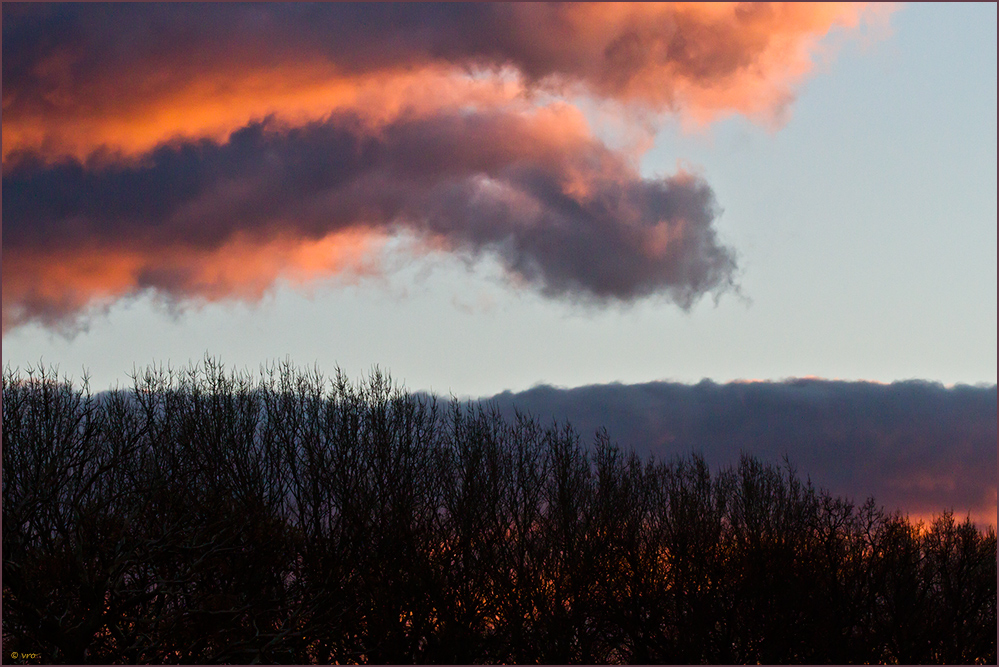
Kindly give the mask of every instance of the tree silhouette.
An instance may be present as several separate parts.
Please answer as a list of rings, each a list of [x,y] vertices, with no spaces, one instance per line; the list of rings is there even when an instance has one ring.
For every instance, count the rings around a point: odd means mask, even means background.
[[[294,368],[288,361],[262,369],[259,379],[226,370],[211,358],[186,370],[151,368],[134,375],[132,389],[94,396],[47,369],[3,374],[3,651],[38,651],[46,662],[147,663],[331,663],[620,663],[996,663],[996,536],[946,512],[927,525],[884,512],[871,498],[859,507],[801,481],[789,460],[778,467],[744,455],[736,467],[715,472],[696,453],[662,462],[619,450],[604,430],[587,447],[569,424],[544,425],[526,414],[507,422],[487,406],[408,394],[376,369],[364,383]]]

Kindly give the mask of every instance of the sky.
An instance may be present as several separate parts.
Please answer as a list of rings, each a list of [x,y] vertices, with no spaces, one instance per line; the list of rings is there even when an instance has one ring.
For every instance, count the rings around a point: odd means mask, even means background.
[[[3,364],[24,369],[44,362],[98,390],[129,383],[129,372],[155,362],[183,366],[211,354],[231,366],[253,370],[275,358],[361,377],[377,364],[408,388],[474,398],[545,387],[747,381],[804,378],[881,383],[917,380],[995,391],[997,342],[996,5],[529,5],[48,5],[3,3]],[[986,435],[995,431],[995,411],[981,415]]]

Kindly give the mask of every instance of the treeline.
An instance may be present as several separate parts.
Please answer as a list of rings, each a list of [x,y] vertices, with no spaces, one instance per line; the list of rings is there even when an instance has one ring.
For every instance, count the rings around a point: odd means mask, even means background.
[[[945,513],[930,526],[914,525],[868,501],[860,506],[815,490],[791,469],[744,456],[737,467],[712,475],[701,456],[647,462],[617,449],[602,431],[588,449],[569,425],[546,425],[522,414],[510,423],[484,407],[412,396],[377,371],[360,384],[280,364],[252,378],[208,361],[180,372],[152,368],[135,377],[133,389],[94,396],[46,370],[3,373],[3,652],[38,653],[42,662],[101,663],[863,663],[996,663],[996,535]]]

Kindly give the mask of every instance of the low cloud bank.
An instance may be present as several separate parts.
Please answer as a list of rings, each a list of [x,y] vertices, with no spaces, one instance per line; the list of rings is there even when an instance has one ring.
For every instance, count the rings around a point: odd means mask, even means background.
[[[926,381],[907,381],[888,384],[803,379],[790,381],[717,384],[706,380],[696,385],[662,382],[628,385],[594,385],[570,389],[540,386],[519,393],[505,392],[489,398],[507,417],[517,409],[543,419],[569,420],[587,442],[598,427],[606,427],[612,440],[643,455],[664,458],[693,451],[702,452],[713,467],[737,464],[740,450],[776,462],[786,453],[802,477],[809,474],[814,484],[861,503],[870,495],[889,510],[899,509],[914,518],[926,518],[950,508],[961,518],[969,513],[978,525],[997,525],[997,387],[959,385],[952,388]]]

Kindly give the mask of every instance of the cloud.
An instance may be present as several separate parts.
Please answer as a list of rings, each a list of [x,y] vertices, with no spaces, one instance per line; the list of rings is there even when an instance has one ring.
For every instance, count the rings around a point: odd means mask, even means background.
[[[4,330],[35,320],[51,327],[72,324],[90,308],[150,289],[172,300],[256,298],[280,277],[298,280],[377,271],[376,251],[387,236],[405,228],[436,248],[475,255],[486,251],[498,255],[511,277],[551,297],[604,303],[658,295],[688,309],[703,293],[723,291],[734,284],[735,254],[720,243],[712,225],[719,211],[708,183],[686,172],[655,181],[638,175],[637,156],[612,150],[596,138],[578,110],[560,99],[582,94],[608,107],[655,117],[668,112],[701,123],[735,112],[778,123],[825,36],[836,27],[851,29],[879,14],[861,5],[772,5],[409,4],[19,5],[3,4],[3,196],[6,204],[3,272]]]
[[[569,420],[586,441],[602,425],[621,446],[661,459],[701,451],[712,466],[736,465],[741,450],[777,464],[786,452],[802,477],[809,474],[814,484],[861,503],[871,494],[890,511],[898,508],[916,518],[926,518],[950,508],[962,518],[967,512],[979,524],[996,526],[997,387],[943,386],[937,383],[910,381],[888,384],[815,380],[716,384],[707,380],[695,385],[661,382],[631,385],[612,384],[566,389],[541,386],[519,393],[504,392],[489,399],[510,417],[515,407],[542,419]]]
[[[18,151],[32,150],[83,157],[105,145],[138,153],[176,136],[220,138],[251,121],[273,114],[313,121],[333,109],[365,104],[371,96],[419,95],[411,84],[420,77],[450,78],[474,70],[488,73],[506,69],[528,88],[555,91],[574,89],[599,98],[642,105],[651,110],[677,112],[702,123],[735,112],[774,122],[784,114],[796,88],[812,68],[821,40],[835,28],[849,29],[884,18],[886,10],[853,3],[589,4],[525,3],[500,4],[250,5],[224,3],[213,5],[47,5],[37,8],[5,6],[3,26],[3,161]]]
[[[240,233],[218,247],[175,244],[153,249],[126,243],[110,243],[41,250],[9,251],[5,248],[3,329],[34,321],[53,329],[72,333],[87,325],[80,315],[105,309],[118,299],[134,295],[145,289],[154,289],[173,306],[223,299],[259,300],[280,277],[300,286],[325,276],[336,275],[346,280],[376,274],[379,268],[372,262],[385,240],[376,233],[345,229],[315,240],[279,236],[265,241],[250,240]]]
[[[510,273],[549,295],[601,301],[664,293],[684,308],[705,291],[723,289],[731,283],[735,259],[717,240],[712,223],[718,212],[709,186],[685,172],[664,180],[644,180],[632,165],[589,136],[577,112],[570,107],[551,107],[518,114],[490,113],[443,115],[392,122],[371,136],[351,114],[299,127],[284,127],[270,121],[249,125],[221,144],[205,140],[160,147],[139,164],[90,166],[71,160],[52,165],[23,163],[5,176],[4,299],[24,307],[4,312],[5,324],[14,325],[33,319],[49,322],[80,307],[80,291],[115,296],[149,288],[171,295],[215,298],[226,284],[238,295],[241,281],[256,286],[276,271],[249,272],[259,261],[232,261],[233,272],[203,260],[238,255],[261,256],[280,239],[296,239],[309,246],[348,232],[359,248],[366,233],[380,238],[404,227],[456,251],[498,253]],[[105,284],[90,284],[98,279],[88,256],[108,265]],[[295,267],[305,260],[291,253],[283,261]],[[225,278],[206,280],[208,267]]]

